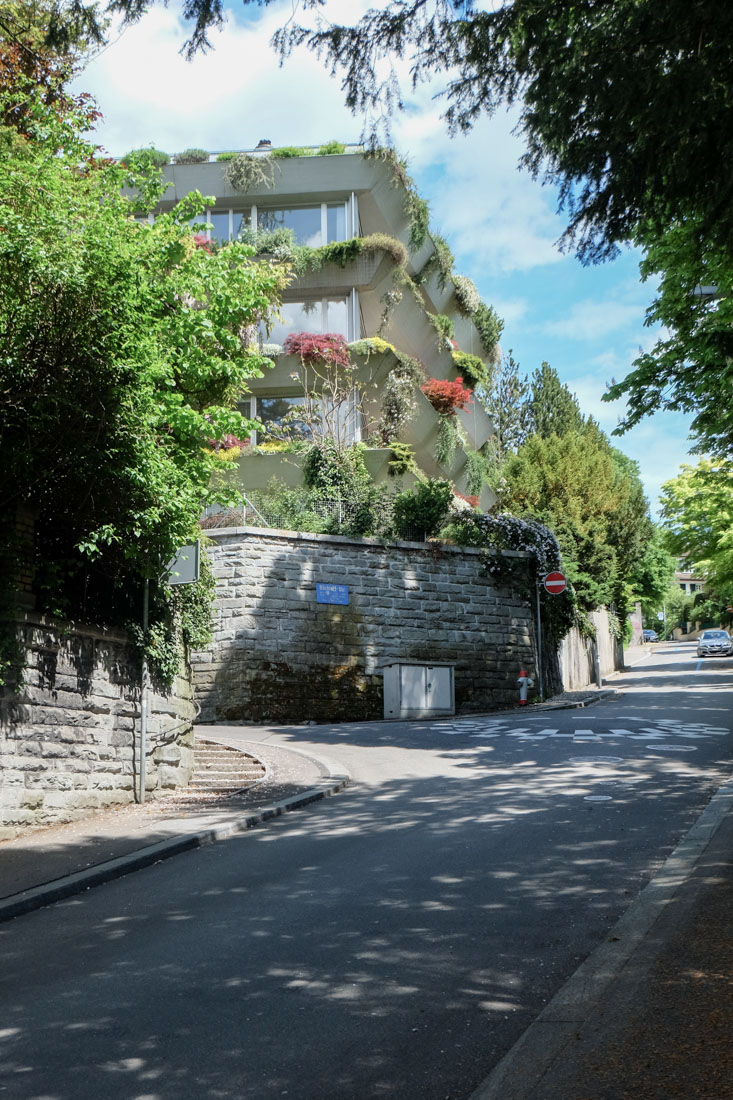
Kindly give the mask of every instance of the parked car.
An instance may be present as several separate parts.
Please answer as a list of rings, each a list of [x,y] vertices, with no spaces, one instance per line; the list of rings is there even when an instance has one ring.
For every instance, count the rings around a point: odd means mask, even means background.
[[[645,629],[643,632],[643,640],[645,643],[650,642],[658,642],[659,638],[658,634],[653,630],[649,629]]]
[[[722,656],[729,655],[733,649],[733,643],[730,636],[726,630],[706,630],[700,636],[698,640],[697,651],[698,658],[710,655],[715,656]]]

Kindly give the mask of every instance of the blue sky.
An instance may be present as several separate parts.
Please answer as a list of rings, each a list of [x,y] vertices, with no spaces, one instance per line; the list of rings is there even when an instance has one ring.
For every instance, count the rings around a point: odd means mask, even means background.
[[[556,195],[516,168],[523,146],[513,131],[516,119],[504,113],[479,121],[471,133],[450,139],[430,86],[408,95],[408,111],[392,121],[393,140],[430,205],[432,227],[447,238],[456,258],[456,271],[471,276],[482,295],[506,319],[502,343],[529,374],[546,359],[577,396],[584,412],[593,414],[610,433],[623,410],[600,400],[608,382],[626,375],[640,348],[650,348],[655,336],[642,322],[654,288],[639,283],[638,257],[629,251],[612,263],[586,269],[554,246],[566,224],[556,212]],[[153,8],[138,24],[113,39],[77,80],[77,88],[93,92],[105,117],[97,130],[99,141],[113,156],[150,143],[172,154],[192,145],[213,150],[254,147],[262,137],[276,145],[318,144],[331,139],[359,141],[364,121],[346,111],[338,81],[329,77],[320,61],[303,49],[281,68],[268,43],[272,32],[293,10],[278,0],[268,8],[233,9],[223,32],[212,34],[213,51],[188,63],[178,53],[187,33],[177,0],[167,8]],[[661,482],[675,476],[687,450],[687,420],[679,415],[659,414],[613,442],[638,462],[653,511]],[[359,5],[354,0],[330,0],[333,18],[351,19]]]

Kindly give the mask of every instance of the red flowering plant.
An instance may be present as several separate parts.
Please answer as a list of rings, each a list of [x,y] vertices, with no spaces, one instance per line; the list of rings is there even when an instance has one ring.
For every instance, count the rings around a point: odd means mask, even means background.
[[[212,242],[208,238],[205,233],[198,233],[193,235],[193,240],[196,247],[202,249],[211,255],[214,251]]]
[[[303,332],[290,334],[284,342],[283,349],[284,354],[299,356],[304,363],[310,365],[322,364],[328,366],[342,367],[346,368],[351,366],[347,345],[343,336],[335,333],[315,334]]]
[[[443,415],[454,416],[458,410],[465,410],[470,404],[473,398],[473,392],[468,388],[464,387],[462,379],[458,378],[453,381],[431,379],[420,387],[438,413]]]

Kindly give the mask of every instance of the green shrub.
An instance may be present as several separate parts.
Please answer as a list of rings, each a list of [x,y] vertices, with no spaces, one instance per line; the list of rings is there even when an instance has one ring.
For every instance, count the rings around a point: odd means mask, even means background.
[[[346,152],[346,145],[335,140],[333,140],[321,146],[318,150],[318,155],[327,155],[342,154]]]
[[[160,168],[168,164],[170,159],[168,154],[151,146],[130,151],[121,158],[121,162],[126,166],[130,166],[134,159],[141,166],[147,166],[151,165]]]
[[[489,391],[493,388],[494,378],[494,372],[480,357],[459,351],[453,351],[452,356],[455,367],[463,379],[464,383],[472,389],[480,387]]]
[[[189,164],[208,163],[209,159],[209,155],[208,151],[198,148],[189,148],[173,156],[173,163],[178,164]]]
[[[271,150],[271,156],[278,159],[286,159],[313,155],[313,150],[305,147],[286,146],[276,148]]]
[[[394,520],[395,530],[398,536],[407,539],[421,535],[424,539],[436,534],[445,523],[448,517],[453,497],[453,490],[449,481],[431,478],[415,486],[412,490],[397,494],[394,501]]]
[[[496,357],[499,339],[505,323],[498,315],[494,309],[481,302],[472,315],[473,322],[479,333],[482,344],[488,356]]]
[[[227,162],[235,159],[239,154],[233,151],[220,152],[216,157],[216,162]]]

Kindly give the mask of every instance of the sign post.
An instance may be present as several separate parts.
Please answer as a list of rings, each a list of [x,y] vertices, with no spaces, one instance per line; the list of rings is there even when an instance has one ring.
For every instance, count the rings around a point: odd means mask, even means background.
[[[194,583],[200,579],[200,539],[182,547],[167,565],[162,579],[170,586]],[[139,763],[139,781],[138,802],[143,805],[146,795],[146,760],[147,746],[149,669],[146,654],[143,648],[141,680],[140,762]],[[143,597],[143,645],[146,645],[149,623],[149,578],[145,578]]]
[[[559,571],[552,571],[542,576],[538,576],[536,582],[537,643],[538,665],[538,683],[540,700],[544,701],[544,691],[542,659],[541,618],[540,583],[550,595],[560,594],[567,589],[567,581],[565,575]]]

